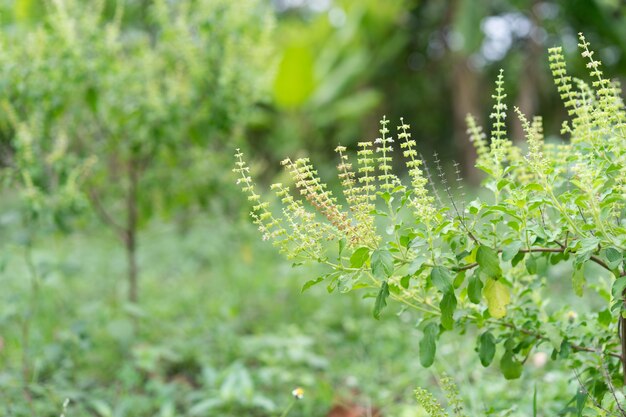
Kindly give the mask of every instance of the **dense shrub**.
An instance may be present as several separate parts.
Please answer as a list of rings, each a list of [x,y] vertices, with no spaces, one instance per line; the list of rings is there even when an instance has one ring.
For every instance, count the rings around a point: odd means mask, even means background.
[[[374,300],[373,315],[378,319],[391,299],[420,314],[423,334],[418,357],[425,368],[435,361],[437,342],[442,332],[476,330],[476,350],[484,367],[497,361],[505,379],[518,379],[528,358],[534,350],[548,348],[554,361],[565,361],[580,382],[582,399],[575,402],[576,413],[591,413],[624,415],[616,393],[626,378],[621,368],[626,347],[624,311],[626,233],[624,211],[626,184],[626,113],[618,85],[605,76],[582,34],[579,45],[591,76],[590,84],[567,75],[561,48],[550,48],[550,64],[556,85],[571,119],[563,124],[562,133],[569,141],[545,143],[540,117],[529,118],[515,109],[526,136],[527,151],[515,145],[508,136],[505,122],[508,115],[502,72],[496,82],[490,137],[468,115],[468,133],[478,153],[477,167],[487,174],[483,184],[490,196],[466,201],[438,166],[444,191],[437,190],[410,134],[410,126],[401,119],[394,139],[387,119],[382,119],[379,139],[359,143],[356,163],[352,163],[346,148],[338,145],[338,171],[343,187],[345,210],[320,178],[308,159],[284,160],[283,165],[292,178],[294,191],[289,184],[275,184],[271,187],[283,204],[279,212],[260,199],[241,152],[236,155],[238,182],[253,204],[252,216],[263,236],[296,262],[317,262],[328,266],[328,273],[305,284],[303,289],[324,281],[330,291],[365,290]],[[563,288],[550,265],[566,264],[572,291],[584,301],[569,307],[562,296]],[[410,184],[403,182],[392,168],[394,151],[404,156]],[[434,415],[444,415],[433,405]]]

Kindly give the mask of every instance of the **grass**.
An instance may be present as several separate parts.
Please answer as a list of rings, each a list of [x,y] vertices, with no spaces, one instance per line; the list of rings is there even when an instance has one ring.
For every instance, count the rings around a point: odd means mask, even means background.
[[[333,403],[354,401],[381,408],[385,416],[422,416],[413,399],[414,387],[422,386],[440,394],[434,375],[444,370],[456,380],[470,411],[477,414],[487,409],[513,409],[512,415],[530,415],[533,389],[527,386],[527,379],[505,384],[497,370],[481,368],[474,352],[474,336],[443,335],[439,348],[439,367],[433,371],[420,368],[418,357],[419,333],[414,314],[389,308],[380,322],[371,318],[371,299],[362,299],[359,294],[327,294],[323,283],[300,295],[301,285],[316,274],[315,267],[293,268],[279,257],[270,245],[259,241],[256,231],[247,223],[227,218],[198,221],[182,232],[175,224],[154,224],[141,234],[140,264],[142,268],[140,306],[125,304],[124,257],[120,246],[109,233],[96,227],[70,236],[49,236],[36,242],[32,255],[41,278],[31,323],[29,350],[24,352],[22,330],[31,291],[22,246],[6,243],[2,251],[5,266],[0,277],[0,415],[10,416],[59,416],[65,398],[72,399],[65,416],[279,416],[291,400],[291,389],[301,385],[305,390],[305,398],[296,404],[289,416],[324,416]],[[574,391],[573,385],[554,384],[556,369],[530,367],[525,372],[538,380],[539,401],[553,412],[563,407]],[[23,387],[22,355],[26,353],[30,369],[27,387]],[[17,237],[5,223],[4,235]]]

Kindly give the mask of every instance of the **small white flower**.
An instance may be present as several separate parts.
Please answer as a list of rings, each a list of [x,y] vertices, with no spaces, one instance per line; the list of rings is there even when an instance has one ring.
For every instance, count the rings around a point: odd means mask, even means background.
[[[292,395],[298,400],[302,399],[304,395],[304,391],[303,388],[299,387],[297,387],[292,391]]]

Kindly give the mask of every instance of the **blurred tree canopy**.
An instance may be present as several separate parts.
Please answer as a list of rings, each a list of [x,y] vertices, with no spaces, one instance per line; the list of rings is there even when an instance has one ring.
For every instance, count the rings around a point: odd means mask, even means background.
[[[70,164],[91,161],[84,190],[95,211],[123,242],[128,253],[131,301],[137,300],[137,252],[138,231],[156,214],[209,201],[230,171],[230,160],[226,158],[245,125],[252,105],[264,95],[270,59],[269,37],[274,24],[270,9],[259,1],[201,0],[190,2],[169,2],[162,0],[129,4],[132,20],[124,20],[127,10],[124,2],[83,2],[72,0],[58,0],[39,7],[32,1],[14,3],[14,22],[6,23],[0,36],[0,100],[4,110],[0,115],[0,135],[4,144],[3,160],[9,168],[18,168],[22,187],[30,195],[36,190],[56,191],[44,162],[53,149],[59,149]],[[17,131],[29,128],[31,135],[16,135]],[[33,205],[44,214],[50,208]],[[28,165],[15,162],[29,160]],[[33,138],[26,143],[20,138]]]
[[[597,49],[611,76],[622,77],[626,72],[626,5],[622,2],[606,0],[542,1],[489,0],[480,2],[469,0],[398,0],[382,2],[371,0],[358,2],[337,0],[274,0],[279,19],[277,41],[283,52],[274,83],[274,99],[270,106],[258,112],[251,129],[252,145],[256,148],[254,153],[274,162],[283,155],[292,155],[304,148],[322,161],[332,157],[332,150],[337,143],[350,146],[362,139],[376,137],[376,121],[384,114],[393,121],[403,116],[412,126],[420,148],[427,160],[437,151],[444,160],[457,159],[471,179],[476,178],[473,168],[474,155],[466,136],[465,117],[469,111],[483,121],[488,118],[488,104],[497,71],[504,67],[509,100],[528,114],[543,113],[547,122],[547,134],[557,134],[564,113],[549,75],[547,63],[547,47],[564,44],[567,54],[575,54],[577,32],[582,31]],[[519,127],[513,122],[511,126],[515,141],[523,138]],[[573,56],[571,61],[579,64],[572,73],[583,73],[582,61]]]
[[[427,160],[437,151],[443,161],[458,160],[470,180],[475,180],[474,155],[466,137],[465,115],[472,113],[485,123],[495,71],[504,68],[509,101],[527,114],[544,114],[547,136],[558,132],[563,113],[547,69],[546,48],[562,43],[567,53],[575,53],[576,33],[583,30],[606,65],[607,74],[618,77],[626,74],[626,5],[612,0],[529,1],[511,0],[388,0],[273,0],[241,1],[219,0],[106,0],[82,2],[75,0],[0,0],[0,94],[4,110],[0,116],[0,142],[3,166],[16,166],[15,161],[31,161],[30,181],[41,189],[54,186],[59,177],[75,171],[63,168],[54,175],[34,162],[60,149],[66,163],[75,167],[97,158],[83,186],[95,211],[114,229],[132,253],[137,231],[157,213],[170,213],[179,208],[229,200],[231,154],[237,146],[249,147],[256,158],[255,169],[265,171],[265,179],[276,174],[280,158],[306,152],[328,168],[336,162],[332,151],[337,144],[353,147],[359,140],[376,137],[377,122],[383,114],[393,121],[402,116],[411,124],[421,152]],[[522,138],[519,125],[511,122],[513,140]],[[20,146],[18,137],[33,138],[28,146]],[[33,158],[19,159],[23,149],[33,154]],[[31,134],[17,135],[19,128]]]
[[[543,113],[546,117],[548,134],[557,132],[563,114],[547,72],[546,48],[564,44],[569,55],[575,52],[576,32],[583,31],[599,52],[610,74],[621,78],[626,72],[626,23],[624,2],[613,0],[491,0],[477,2],[469,0],[393,0],[382,2],[371,0],[262,0],[274,8],[279,23],[273,38],[275,60],[266,61],[270,70],[276,60],[271,97],[255,98],[254,114],[246,136],[263,169],[273,166],[285,155],[294,155],[303,150],[328,161],[336,144],[353,145],[361,138],[375,136],[377,120],[385,113],[392,120],[402,116],[412,125],[421,150],[427,160],[437,151],[445,161],[453,158],[460,161],[471,178],[474,155],[466,140],[464,119],[468,111],[485,121],[492,83],[499,68],[503,67],[510,100],[528,114]],[[32,27],[42,20],[53,2],[43,0],[5,0],[0,3],[0,19],[7,30]],[[122,28],[148,32],[154,25],[151,16],[153,0],[102,1],[88,3],[102,5],[104,17],[114,19],[118,4],[123,4]],[[175,3],[192,5],[202,11],[202,2],[189,1]],[[227,111],[213,121],[226,120],[234,113]],[[514,137],[522,138],[519,126],[513,123]],[[575,68],[573,73],[581,73],[581,68]],[[573,57],[572,62],[583,63]]]

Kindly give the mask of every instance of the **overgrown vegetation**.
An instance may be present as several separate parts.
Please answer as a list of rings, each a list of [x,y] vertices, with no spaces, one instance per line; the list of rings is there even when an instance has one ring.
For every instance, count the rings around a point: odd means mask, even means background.
[[[290,260],[321,263],[331,271],[305,284],[304,289],[324,281],[331,292],[364,289],[374,300],[373,316],[379,319],[390,299],[420,313],[422,336],[419,355],[423,367],[434,364],[438,340],[447,330],[464,333],[477,329],[476,350],[483,366],[490,366],[498,352],[499,369],[506,379],[518,379],[532,351],[548,345],[552,360],[563,361],[579,380],[583,399],[576,400],[575,411],[579,415],[624,415],[620,391],[626,378],[626,337],[623,314],[626,283],[624,203],[626,187],[625,110],[618,85],[603,74],[601,66],[582,33],[579,45],[591,76],[590,84],[568,76],[561,48],[550,49],[550,64],[558,90],[571,117],[561,130],[570,142],[545,143],[540,117],[530,118],[515,109],[526,136],[527,151],[515,146],[507,135],[507,109],[502,71],[497,79],[489,140],[472,117],[468,116],[469,135],[478,153],[477,166],[488,175],[482,184],[491,196],[466,202],[449,183],[441,167],[437,166],[445,194],[439,194],[409,132],[410,126],[401,120],[394,140],[385,117],[381,122],[380,137],[373,142],[360,142],[357,163],[351,163],[345,147],[337,146],[340,161],[338,169],[347,208],[343,209],[306,157],[282,161],[296,191],[281,183],[271,186],[282,203],[281,211],[274,211],[257,193],[241,153],[236,153],[238,181],[253,204],[252,216],[264,239],[270,239]],[[587,301],[572,307],[558,302],[550,276],[551,264],[571,266],[571,285],[575,294]],[[410,185],[405,185],[393,169],[393,150],[404,154]],[[435,402],[421,396],[433,416],[444,415]]]

